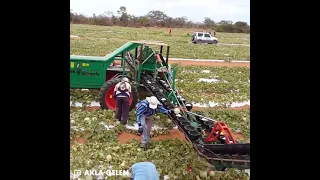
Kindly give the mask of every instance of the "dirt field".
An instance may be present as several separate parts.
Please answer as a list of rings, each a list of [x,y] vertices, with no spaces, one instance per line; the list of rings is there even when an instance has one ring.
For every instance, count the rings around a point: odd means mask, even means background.
[[[156,137],[151,138],[152,141],[158,141],[170,139],[178,139],[182,141],[188,141],[185,139],[185,135],[180,131],[176,129],[174,129],[169,131],[169,134],[165,135],[160,135]],[[125,132],[120,134],[119,133],[118,139],[121,144],[124,144],[128,142],[133,139],[140,141],[141,140],[141,136]],[[240,139],[250,142],[250,139],[245,139],[243,135],[240,133],[232,133],[233,137],[236,139]],[[82,138],[80,137],[76,139],[77,143],[84,144],[86,141]]]
[[[184,141],[186,140],[184,134],[178,130],[171,130],[170,129],[169,134],[165,135],[160,135],[156,137],[151,138],[151,140],[155,141],[159,140],[172,139],[178,139]],[[126,133],[121,133],[118,138],[120,143],[125,143],[132,139],[140,140],[141,138],[142,137],[134,134]]]
[[[188,141],[185,139],[185,135],[180,131],[176,129],[169,131],[169,134],[165,135],[160,135],[156,137],[151,138],[152,141],[156,141],[170,139],[178,139],[182,141]],[[119,142],[123,144],[124,144],[133,139],[137,140],[141,140],[141,136],[139,136],[134,134],[123,132],[125,133],[121,133],[118,137]],[[248,142],[250,142],[250,140],[249,139],[245,139],[243,135],[240,133],[232,133],[232,134],[235,139],[239,139],[244,140]]]
[[[174,60],[170,61],[169,59],[169,64],[177,64],[189,66],[191,65],[200,66],[209,66],[226,67],[250,67],[250,62],[246,63],[242,62],[221,62],[207,61],[209,62],[201,61],[190,61],[178,60]]]

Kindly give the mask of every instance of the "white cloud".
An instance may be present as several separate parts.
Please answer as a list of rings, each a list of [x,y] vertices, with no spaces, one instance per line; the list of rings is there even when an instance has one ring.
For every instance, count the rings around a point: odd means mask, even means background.
[[[116,13],[120,6],[124,6],[127,8],[127,12],[138,16],[147,14],[151,10],[159,10],[164,12],[168,15],[173,17],[177,17],[186,16],[189,20],[196,21],[203,21],[204,17],[209,17],[215,21],[228,20],[235,21],[245,21],[250,23],[250,0],[140,0],[136,1],[132,0],[118,0],[114,1],[108,0],[70,0],[70,5],[71,9],[75,12],[80,13],[91,16],[93,13],[98,14],[102,14],[103,12],[110,11]]]

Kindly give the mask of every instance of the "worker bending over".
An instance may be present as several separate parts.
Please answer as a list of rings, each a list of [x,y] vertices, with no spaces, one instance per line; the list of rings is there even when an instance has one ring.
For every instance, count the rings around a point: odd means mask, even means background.
[[[114,95],[116,102],[116,117],[123,125],[127,124],[127,123],[129,116],[129,101],[131,93],[131,86],[127,77],[125,77],[117,84],[116,85],[114,89]]]
[[[171,113],[172,110],[169,110],[163,107],[162,105],[155,96],[150,96],[152,97],[147,97],[146,99],[141,101],[137,106],[136,113],[137,123],[139,127],[138,131],[142,136],[141,148],[146,148],[150,138],[150,134],[152,126],[152,120],[153,122],[152,116],[157,113],[158,108],[161,112],[166,114]]]
[[[132,175],[133,180],[159,180],[159,174],[157,170],[156,171],[156,167],[153,163],[149,162],[140,162],[133,164],[131,168],[130,167],[130,171]]]

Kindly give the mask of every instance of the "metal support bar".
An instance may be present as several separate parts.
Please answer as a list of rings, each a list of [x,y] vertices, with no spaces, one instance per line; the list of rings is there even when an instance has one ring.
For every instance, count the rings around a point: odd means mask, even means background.
[[[138,82],[138,76],[139,70],[138,72],[139,68],[139,63],[140,65],[139,61],[136,61],[135,64],[135,70],[136,68],[135,77],[135,81],[139,83],[140,85],[140,82]]]
[[[172,83],[171,81],[172,85],[172,89],[175,90],[175,85],[176,73],[176,69],[174,69],[172,73]]]
[[[169,52],[170,46],[167,46],[166,60],[166,63],[168,67],[169,54]]]
[[[186,107],[184,103],[185,102],[182,102],[182,106],[180,103],[177,97],[174,92],[175,92],[175,89],[173,89],[167,77],[165,76],[164,76],[166,81],[171,89],[171,91],[168,96],[168,98],[169,98],[173,97],[176,102],[180,108],[186,109]],[[163,65],[160,61],[161,66],[163,66]],[[182,113],[184,114],[183,110]],[[177,94],[179,94],[178,91]]]
[[[153,80],[156,81],[156,76],[157,78],[158,74],[157,68],[158,62],[156,61],[154,70],[153,75],[154,75]]]
[[[191,114],[195,116],[202,117],[200,118],[204,118],[206,119],[202,121],[217,121],[215,120],[210,118],[200,115],[197,114],[189,111],[186,112],[189,114]]]
[[[126,73],[125,69],[126,69],[125,63],[126,65],[125,61],[125,57],[123,55],[123,58],[121,62],[123,63],[121,63],[123,67],[122,77],[126,76],[125,75],[125,71]]]
[[[123,63],[124,57],[124,52],[122,52],[121,55],[121,66],[123,66],[123,65],[124,61]]]
[[[142,63],[143,64],[152,56],[154,55],[154,52],[148,56]]]
[[[140,85],[139,86],[141,78],[142,64],[138,64],[138,74],[137,87],[141,86]]]
[[[142,58],[143,55],[143,45],[140,46],[140,52],[139,61],[141,64],[142,61],[143,56]]]
[[[133,59],[137,59],[138,55],[138,47],[136,47],[135,50],[135,58]]]
[[[136,81],[137,72],[137,68],[135,63],[130,54],[130,52],[128,52],[126,53],[127,57],[127,60],[128,58],[127,62],[130,66],[130,61],[132,62],[133,72],[134,70],[133,75],[133,80]]]

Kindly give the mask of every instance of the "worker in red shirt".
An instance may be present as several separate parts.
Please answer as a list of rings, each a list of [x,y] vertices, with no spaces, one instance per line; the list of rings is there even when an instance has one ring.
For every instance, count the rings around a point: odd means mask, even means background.
[[[173,28],[170,28],[169,30],[169,34],[171,37],[172,29]]]

